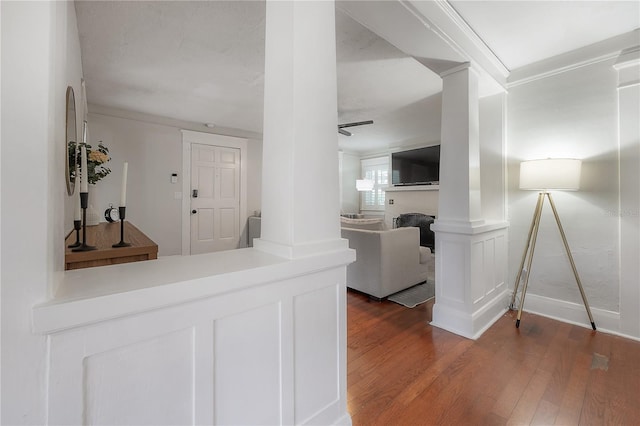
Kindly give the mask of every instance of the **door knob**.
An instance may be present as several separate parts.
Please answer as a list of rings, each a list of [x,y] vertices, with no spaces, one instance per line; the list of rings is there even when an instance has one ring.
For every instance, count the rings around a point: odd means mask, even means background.
[[[198,211],[194,209],[190,212],[193,214],[196,214],[197,212]]]

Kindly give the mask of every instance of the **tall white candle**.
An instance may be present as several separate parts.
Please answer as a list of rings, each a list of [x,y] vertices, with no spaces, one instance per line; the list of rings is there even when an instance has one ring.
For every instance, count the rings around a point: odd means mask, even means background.
[[[88,111],[87,100],[86,88],[86,84],[84,79],[81,79],[81,94],[83,101],[83,119],[86,123]]]
[[[125,162],[123,167],[122,180],[121,195],[120,204],[121,208],[126,206],[126,188],[127,182],[128,166],[128,162]]]
[[[81,219],[81,208],[80,195],[80,191],[76,191],[75,203],[74,216],[74,221],[80,221]]]
[[[86,147],[84,144],[81,148],[81,192],[88,192],[88,177],[87,154]]]

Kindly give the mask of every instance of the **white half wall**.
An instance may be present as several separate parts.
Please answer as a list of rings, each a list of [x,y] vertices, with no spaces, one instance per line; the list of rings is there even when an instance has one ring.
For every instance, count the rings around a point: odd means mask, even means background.
[[[77,293],[34,307],[34,325],[36,332],[47,334],[49,339],[47,424],[129,424],[180,425],[221,424],[351,424],[346,409],[346,263],[354,258],[354,252],[347,250],[297,261],[288,261],[250,249],[242,249],[196,256],[175,257],[103,268],[95,282],[88,282],[82,274],[68,274],[67,289]],[[121,286],[143,286],[134,292],[113,292],[114,287],[98,290],[101,282],[122,280]],[[156,286],[159,275],[167,282]]]
[[[91,144],[95,145],[101,140],[109,149],[112,160],[107,164],[113,172],[90,188],[90,202],[99,213],[104,222],[104,211],[111,204],[118,206],[122,166],[125,160],[129,163],[128,177],[127,218],[158,245],[160,256],[182,254],[182,197],[190,196],[182,192],[183,179],[182,172],[182,133],[179,127],[99,114],[90,113],[89,120]],[[262,141],[253,139],[247,143],[248,156],[247,167],[247,217],[241,218],[241,242],[246,242],[246,218],[260,208],[261,187]],[[178,173],[178,182],[172,185],[170,178],[172,173]]]

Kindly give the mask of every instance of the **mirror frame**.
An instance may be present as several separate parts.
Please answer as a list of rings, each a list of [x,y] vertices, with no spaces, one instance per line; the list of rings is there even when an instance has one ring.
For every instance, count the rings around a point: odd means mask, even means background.
[[[68,86],[66,93],[66,109],[65,132],[65,178],[67,193],[69,196],[73,195],[75,187],[75,178],[77,175],[77,153],[74,152],[73,156],[69,156],[69,151],[73,148],[77,149],[77,119],[75,98],[74,91],[72,86]],[[73,164],[70,164],[70,157],[73,162]],[[72,171],[74,172],[72,178]]]

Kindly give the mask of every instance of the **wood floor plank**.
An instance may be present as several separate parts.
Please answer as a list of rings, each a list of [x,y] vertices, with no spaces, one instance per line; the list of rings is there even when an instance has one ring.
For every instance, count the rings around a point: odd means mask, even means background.
[[[558,415],[554,423],[558,425],[569,425],[578,424],[584,400],[586,388],[588,381],[591,362],[591,356],[585,353],[579,352],[573,360],[573,365],[568,382],[561,400]]]
[[[551,378],[551,373],[540,370],[536,370],[536,371],[522,393],[512,413],[507,422],[507,424],[512,425],[531,424],[532,421],[540,403],[545,389]]]
[[[539,424],[547,425],[604,424],[628,425],[640,423],[640,343],[527,313],[523,316],[520,328],[515,329],[515,313],[507,312],[475,342],[428,325],[432,310],[432,303],[409,309],[388,301],[373,302],[361,294],[349,292],[347,296],[347,359],[348,408],[354,426],[471,425]]]

